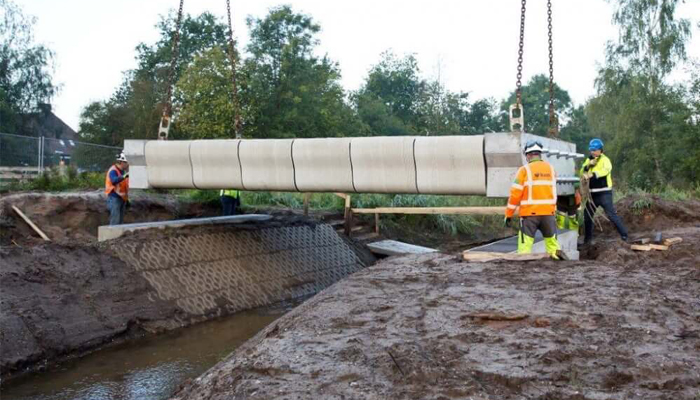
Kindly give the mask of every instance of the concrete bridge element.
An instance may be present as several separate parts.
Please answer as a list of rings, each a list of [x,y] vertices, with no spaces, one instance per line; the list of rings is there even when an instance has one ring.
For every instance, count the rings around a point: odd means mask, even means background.
[[[579,180],[575,175],[575,159],[584,156],[576,153],[575,144],[523,133],[489,133],[484,135],[421,137],[382,137],[294,139],[199,140],[189,141],[125,141],[125,153],[130,162],[130,186],[136,189],[159,188],[236,189],[253,191],[328,192],[357,193],[394,193],[450,195],[484,195],[490,197],[506,197],[515,174],[525,161],[523,151],[525,142],[531,139],[539,139],[545,147],[544,158],[554,166],[558,177],[558,193],[564,195],[574,194],[574,183]]]

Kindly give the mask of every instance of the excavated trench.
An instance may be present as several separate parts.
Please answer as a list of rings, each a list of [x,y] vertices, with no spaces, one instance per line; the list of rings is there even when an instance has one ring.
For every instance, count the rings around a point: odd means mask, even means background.
[[[210,320],[233,315],[245,310],[264,308],[305,299],[375,261],[368,251],[337,234],[334,228],[313,219],[290,215],[273,215],[270,220],[243,224],[191,227],[129,233],[118,239],[96,243],[97,228],[107,217],[100,194],[44,195],[27,194],[0,199],[0,288],[1,312],[0,319],[0,367],[5,381],[68,360],[139,337],[147,337]],[[166,199],[149,199],[135,199],[127,222],[161,220],[215,213],[196,204],[178,204]],[[12,205],[17,206],[55,241],[44,244],[11,210]],[[255,331],[265,326],[257,324]]]
[[[367,269],[374,260],[361,246],[339,236],[331,226],[298,216],[274,216],[270,221],[233,226],[199,227],[133,233],[112,241],[96,244],[96,232],[107,216],[99,194],[51,196],[27,195],[0,198],[0,365],[5,382],[3,399],[113,398],[164,399],[185,379],[199,374],[279,315],[237,314],[241,311],[302,299],[329,288],[271,324],[199,379],[192,379],[176,392],[174,399],[323,398],[413,398],[660,399],[695,399],[699,385],[700,279],[700,202],[626,199],[617,205],[634,238],[662,231],[665,237],[678,236],[685,240],[666,252],[638,253],[618,241],[604,220],[596,244],[583,251],[581,263],[465,264],[446,254],[393,258]],[[160,199],[137,199],[130,222],[213,215],[217,210]],[[9,204],[19,206],[56,242],[44,244],[9,211]],[[181,348],[209,349],[213,355],[199,365],[192,354],[172,362]],[[50,383],[44,392],[36,392],[47,377],[98,385],[64,385],[63,393]],[[227,341],[222,332],[237,332],[242,324],[248,328]],[[26,372],[49,368],[49,374],[21,376]],[[129,364],[131,359],[146,359],[142,365]],[[147,355],[164,353],[163,362]],[[72,367],[76,357],[84,367]],[[116,370],[101,377],[104,368]]]

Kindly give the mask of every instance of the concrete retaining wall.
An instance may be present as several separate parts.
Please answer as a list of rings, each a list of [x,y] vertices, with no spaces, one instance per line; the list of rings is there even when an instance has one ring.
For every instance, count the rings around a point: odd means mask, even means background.
[[[238,229],[234,227],[212,227],[208,229],[179,232],[175,230],[162,238],[157,235],[148,240],[141,240],[137,237],[105,242],[119,258],[135,268],[155,289],[154,296],[161,300],[175,301],[182,310],[193,315],[203,315],[228,313],[271,304],[314,294],[364,267],[361,261],[330,225],[304,225],[253,229]]]

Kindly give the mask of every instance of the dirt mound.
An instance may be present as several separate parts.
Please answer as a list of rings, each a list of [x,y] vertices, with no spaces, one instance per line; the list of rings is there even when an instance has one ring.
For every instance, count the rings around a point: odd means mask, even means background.
[[[675,201],[665,200],[657,196],[643,195],[633,195],[625,198],[616,203],[616,210],[630,230],[634,231],[643,232],[654,230],[662,230],[690,226],[700,226],[700,201],[695,200],[679,201]]]
[[[44,244],[27,248],[11,247],[0,248],[0,307],[0,375],[5,376],[22,370],[26,367],[38,367],[45,360],[59,360],[64,356],[79,354],[119,338],[126,338],[137,334],[142,330],[155,331],[177,327],[180,311],[171,303],[156,299],[151,300],[149,283],[120,260],[91,246],[72,247],[53,244]]]
[[[0,199],[0,226],[3,230],[0,234],[0,245],[8,245],[12,243],[36,243],[41,242],[37,234],[15,214],[11,207],[16,206],[55,242],[68,243],[89,243],[97,241],[98,226],[108,225],[108,213],[104,196],[101,192],[50,194],[46,193],[29,193],[7,196]],[[147,222],[215,215],[219,210],[197,203],[180,203],[172,197],[147,194],[137,194],[131,200],[132,206],[125,215],[125,223]]]
[[[619,266],[606,261],[467,264],[445,255],[434,254],[388,259],[329,288],[261,332],[231,356],[173,396],[176,400],[267,399],[271,398],[378,399],[552,399],[581,400],[604,399],[697,399],[700,364],[700,270],[696,261],[666,263],[662,258],[646,264],[635,258]],[[690,246],[700,245],[696,231],[686,239]]]

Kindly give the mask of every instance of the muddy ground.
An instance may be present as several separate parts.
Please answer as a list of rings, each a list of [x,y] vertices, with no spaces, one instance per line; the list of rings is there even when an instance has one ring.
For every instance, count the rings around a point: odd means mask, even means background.
[[[217,399],[528,399],[553,400],[634,399],[697,400],[700,393],[700,209],[695,202],[677,203],[654,199],[653,206],[639,210],[630,206],[636,199],[629,199],[618,206],[634,237],[650,236],[660,230],[666,237],[679,236],[685,240],[665,252],[637,253],[618,240],[609,229],[597,235],[597,243],[585,251],[588,261],[467,264],[452,255],[435,254],[387,259],[332,286],[270,326],[206,374],[184,386],[172,399],[184,400]]]
[[[31,369],[41,369],[45,364],[67,357],[76,356],[109,343],[138,336],[146,332],[154,333],[181,326],[178,321],[181,313],[173,303],[149,298],[151,290],[147,281],[120,260],[92,246],[73,247],[54,244],[44,244],[31,247],[0,247],[0,373],[5,377]]]
[[[207,315],[195,318],[185,313],[173,302],[160,300],[150,285],[134,268],[116,257],[120,245],[136,242],[144,242],[170,236],[222,231],[231,228],[227,226],[191,227],[174,230],[139,231],[107,243],[96,243],[97,227],[106,223],[107,213],[103,208],[104,198],[98,193],[74,193],[70,194],[24,194],[0,198],[0,377],[4,380],[57,363],[118,342],[178,328],[219,315]],[[211,215],[216,215],[217,209],[196,204],[178,203],[171,198],[152,196],[133,199],[134,206],[127,215],[127,222],[160,220]],[[318,224],[313,220],[297,215],[279,212],[270,221],[236,225],[235,230],[251,230]],[[16,205],[50,236],[53,242],[44,242],[9,208]],[[361,245],[348,241],[354,251],[366,266],[372,264],[376,259]]]
[[[45,193],[23,193],[12,195],[0,196],[0,245],[29,245],[41,243],[41,239],[29,226],[18,217],[11,207],[16,206],[34,222],[52,241],[64,244],[84,244],[97,242],[98,226],[108,225],[108,213],[104,194],[100,191],[51,194]],[[166,220],[213,216],[218,215],[219,209],[199,203],[182,203],[173,196],[138,193],[131,197],[132,206],[125,215],[125,223],[162,221]]]

